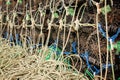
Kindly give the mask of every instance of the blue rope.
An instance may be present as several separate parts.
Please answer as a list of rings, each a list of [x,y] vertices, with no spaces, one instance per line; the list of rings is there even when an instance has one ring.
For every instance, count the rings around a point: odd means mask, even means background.
[[[77,49],[76,48],[77,44],[78,43],[74,42],[72,44],[72,53],[77,53]]]
[[[110,38],[112,41],[113,43],[115,40],[118,36],[120,32],[120,28],[119,27],[116,34],[115,34],[111,37]]]
[[[91,64],[89,62],[89,54],[86,50],[85,53],[80,54],[81,57],[85,60],[87,64],[87,68],[95,75],[96,75],[100,73],[100,69],[99,69],[95,66],[91,66]],[[103,64],[102,68],[103,69],[101,70],[106,69],[106,64]],[[107,68],[111,67],[111,64],[108,64]]]
[[[11,32],[10,34],[10,42],[14,41],[13,40],[13,36]]]
[[[88,69],[92,67],[91,66],[89,62],[89,55],[87,51],[85,51],[85,53],[80,54],[81,57],[86,60],[87,65]]]
[[[16,34],[16,39],[15,37],[16,41],[16,45],[19,45],[19,34]]]
[[[108,41],[112,40],[113,43],[118,36],[120,32],[120,28],[119,27],[116,33],[116,35],[115,33],[112,37],[108,38]],[[103,29],[101,24],[99,22],[98,24],[98,28],[102,35],[102,36],[106,38],[106,33]]]
[[[102,28],[102,26],[99,22],[98,24],[98,28],[102,35],[102,36],[106,38],[106,33]]]

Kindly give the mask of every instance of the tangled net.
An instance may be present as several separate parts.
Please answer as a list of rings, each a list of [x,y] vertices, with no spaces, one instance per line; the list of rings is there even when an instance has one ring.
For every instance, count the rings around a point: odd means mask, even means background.
[[[10,43],[1,38],[0,41],[0,80],[85,80],[88,78],[81,73],[73,66],[71,66],[65,63],[64,58],[57,60],[56,60],[54,56],[53,58],[54,54],[49,60],[45,60],[45,58],[46,54],[42,55],[42,58],[40,55],[44,53],[42,52],[38,52],[38,54],[31,54],[27,53],[27,51],[20,46],[10,46]],[[49,51],[49,49],[46,49],[46,51]],[[54,53],[53,51],[52,55]]]

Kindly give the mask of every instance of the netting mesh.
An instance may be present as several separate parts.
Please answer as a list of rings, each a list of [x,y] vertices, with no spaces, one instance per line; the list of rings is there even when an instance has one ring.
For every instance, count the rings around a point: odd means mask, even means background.
[[[18,80],[16,79],[25,80],[38,80],[36,79],[45,80],[76,80],[96,79],[95,77],[99,77],[102,79],[106,79],[108,70],[109,65],[110,63],[110,73],[112,72],[114,78],[113,64],[115,64],[115,61],[113,61],[112,52],[115,53],[115,50],[108,51],[108,45],[115,44],[119,39],[119,24],[120,18],[118,15],[120,14],[119,5],[111,0],[110,1],[96,0],[97,1],[91,0],[61,0],[2,0],[0,3],[0,37],[1,35],[0,44],[0,76],[2,80]],[[88,74],[86,76],[85,69]],[[94,67],[95,71],[92,69]],[[106,70],[102,70],[102,68],[105,69]],[[87,72],[87,70],[90,71],[91,72]],[[89,75],[92,74],[92,77]]]

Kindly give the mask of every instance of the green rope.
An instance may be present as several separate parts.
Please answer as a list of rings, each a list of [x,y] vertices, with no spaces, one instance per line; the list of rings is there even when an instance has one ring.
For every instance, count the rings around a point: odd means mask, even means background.
[[[8,5],[12,4],[11,3],[10,0],[9,0],[5,3]]]
[[[87,76],[91,77],[90,78],[90,80],[93,80],[94,78],[94,76],[87,68],[84,75]]]
[[[21,4],[22,4],[23,1],[22,0],[18,0],[18,3]]]

